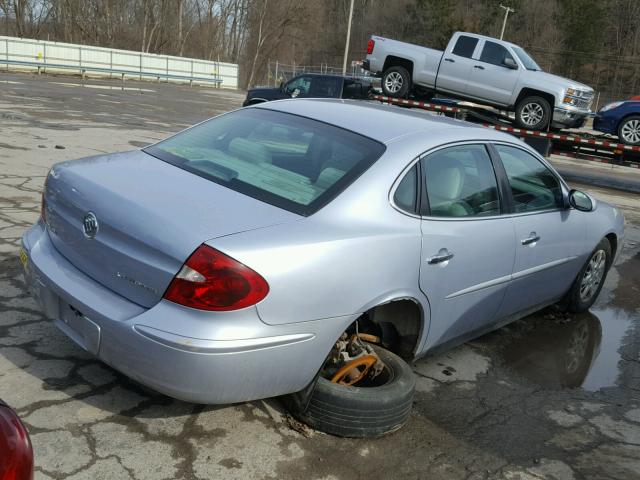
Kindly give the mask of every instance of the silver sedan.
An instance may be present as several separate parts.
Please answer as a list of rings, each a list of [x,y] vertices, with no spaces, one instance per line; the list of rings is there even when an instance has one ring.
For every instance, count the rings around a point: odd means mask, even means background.
[[[366,102],[298,99],[273,102],[224,114],[142,150],[94,157],[55,165],[46,178],[41,219],[23,235],[21,256],[29,285],[47,315],[75,342],[121,372],[169,396],[200,403],[230,403],[298,392],[324,378],[328,358],[336,364],[331,376],[334,380],[341,360],[374,356],[382,349],[409,360],[453,346],[556,302],[575,312],[591,307],[623,242],[623,216],[618,209],[569,188],[554,169],[529,147],[511,136],[449,119]],[[370,364],[340,373],[341,384],[358,383]],[[373,349],[356,345],[362,337],[380,345]]]

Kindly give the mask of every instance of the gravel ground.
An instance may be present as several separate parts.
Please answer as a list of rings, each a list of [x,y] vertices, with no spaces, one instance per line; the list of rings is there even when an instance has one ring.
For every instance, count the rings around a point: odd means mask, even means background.
[[[631,479],[640,478],[640,198],[636,195],[590,186],[580,187],[622,207],[627,219],[627,240],[620,263],[611,271],[598,303],[588,314],[569,316],[545,310],[437,357],[420,360],[413,366],[418,380],[415,407],[407,427],[393,434],[376,440],[346,440],[323,435],[301,427],[287,417],[276,399],[219,407],[183,403],[148,390],[92,358],[45,320],[25,290],[17,258],[20,235],[38,218],[42,182],[48,168],[55,162],[100,153],[138,148],[203,119],[239,106],[244,96],[236,91],[129,81],[124,91],[118,82],[89,80],[83,87],[78,78],[0,73],[0,396],[17,410],[30,430],[36,452],[36,479],[302,479],[428,478],[433,479]],[[582,338],[586,347],[576,353],[576,340]]]

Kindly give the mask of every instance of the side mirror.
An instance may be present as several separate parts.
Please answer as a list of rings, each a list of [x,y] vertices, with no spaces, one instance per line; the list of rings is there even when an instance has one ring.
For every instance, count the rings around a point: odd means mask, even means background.
[[[594,207],[594,203],[592,199],[586,194],[578,190],[573,189],[569,193],[569,205],[577,210],[585,212],[589,212],[593,211]]]
[[[279,89],[280,91],[284,91],[285,86],[284,81],[281,81],[279,85]]]
[[[518,69],[518,66],[516,62],[513,58],[508,57],[504,59],[503,64],[506,67],[510,69]]]

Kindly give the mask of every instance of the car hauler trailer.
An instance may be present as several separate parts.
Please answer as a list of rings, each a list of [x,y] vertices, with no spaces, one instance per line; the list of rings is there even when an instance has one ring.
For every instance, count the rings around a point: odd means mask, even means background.
[[[375,94],[369,98],[385,103],[401,106],[407,108],[415,108],[438,113],[459,119],[468,121],[511,134],[523,140],[544,156],[552,154],[586,160],[619,165],[635,168],[640,168],[640,146],[625,145],[616,141],[612,141],[606,136],[587,133],[565,132],[561,131],[557,133],[517,128],[512,126],[513,119],[507,115],[497,110],[479,106],[460,105],[455,102],[441,102],[437,100],[429,102],[391,97]]]

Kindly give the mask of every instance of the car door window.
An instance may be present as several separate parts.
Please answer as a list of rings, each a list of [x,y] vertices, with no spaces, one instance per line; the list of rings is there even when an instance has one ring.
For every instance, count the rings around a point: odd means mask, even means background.
[[[503,66],[506,58],[514,60],[512,55],[508,51],[505,47],[497,43],[489,41],[486,41],[482,50],[480,61],[496,65]]]
[[[501,211],[496,178],[492,163],[485,146],[480,144],[449,147],[435,152],[423,158],[425,173],[427,195],[431,216],[440,217],[467,217],[500,215]]]
[[[467,58],[471,58],[478,42],[477,38],[461,35],[458,39],[452,51],[453,54],[463,57]]]
[[[338,77],[315,77],[311,83],[311,86],[309,90],[309,96],[315,97],[334,98],[338,98],[341,92],[340,91],[342,84],[342,78]]]
[[[542,162],[529,153],[519,148],[503,145],[495,145],[501,158],[510,184],[514,202],[514,208],[516,212],[526,212],[562,208],[563,204],[563,194],[559,180]]]
[[[298,89],[298,96],[302,96],[308,94],[311,87],[311,77],[307,76],[302,76],[292,80],[287,84],[286,89],[287,94],[293,94]]]

